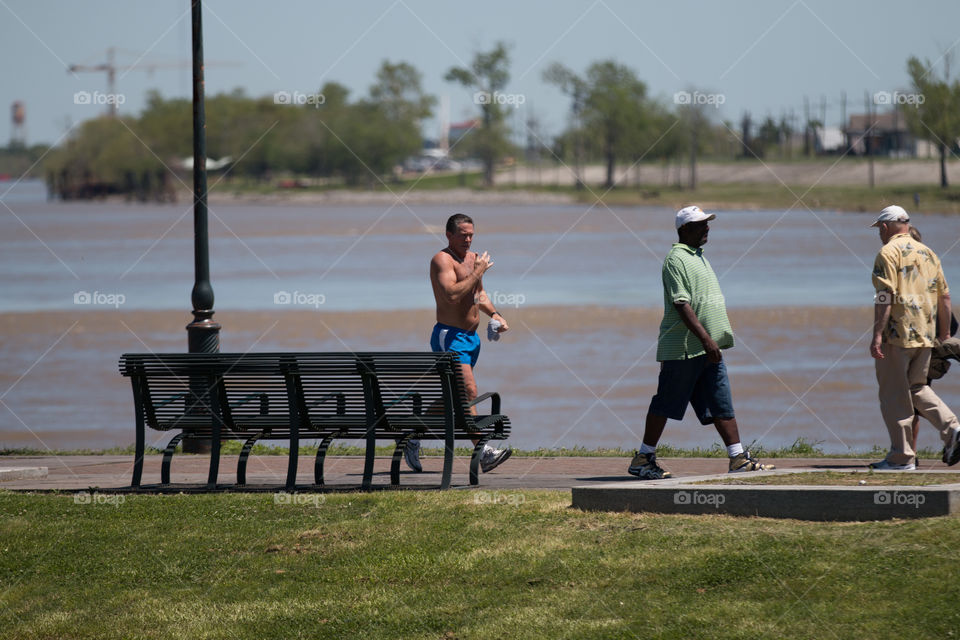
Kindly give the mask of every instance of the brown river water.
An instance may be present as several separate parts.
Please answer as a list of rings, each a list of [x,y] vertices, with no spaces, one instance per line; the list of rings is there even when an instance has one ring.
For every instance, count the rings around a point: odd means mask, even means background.
[[[211,270],[223,350],[426,350],[433,319],[427,267],[431,254],[443,246],[442,225],[449,214],[462,208],[476,219],[475,249],[490,251],[495,263],[484,282],[512,329],[498,344],[485,341],[476,372],[481,390],[499,390],[514,425],[514,447],[637,447],[646,409],[657,382],[656,331],[663,311],[659,264],[675,238],[671,210],[557,204],[459,205],[211,204]],[[0,367],[0,447],[94,448],[132,443],[134,418],[130,384],[116,372],[121,352],[185,351],[193,273],[191,212],[188,205],[46,202],[38,185],[25,184],[0,197],[0,257],[0,332],[4,367]],[[873,301],[869,273],[879,242],[870,215],[810,211],[800,205],[792,211],[719,211],[705,250],[720,278],[738,343],[726,356],[743,440],[775,448],[804,438],[837,453],[887,443],[877,403],[873,365],[867,351]],[[948,280],[960,275],[957,219],[934,214],[917,214],[913,219],[942,259]],[[708,446],[719,440],[712,428],[701,427],[689,411],[682,423],[669,422],[663,441],[680,446]],[[953,371],[934,386],[948,404],[960,408],[960,378]],[[928,426],[920,434],[920,446],[939,446],[935,433]],[[168,434],[153,434],[152,444],[165,444]]]

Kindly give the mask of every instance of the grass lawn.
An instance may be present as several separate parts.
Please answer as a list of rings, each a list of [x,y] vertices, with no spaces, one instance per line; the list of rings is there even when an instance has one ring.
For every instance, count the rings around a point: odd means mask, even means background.
[[[878,473],[867,470],[850,472],[812,472],[729,478],[705,481],[698,484],[749,485],[799,485],[864,486],[928,486],[960,483],[960,473],[933,473],[913,472],[891,473],[886,472]]]
[[[569,492],[399,491],[361,494],[236,494],[145,496],[0,494],[0,626],[4,638],[717,638],[952,637],[960,627],[954,552],[960,545],[956,518],[836,524],[747,518],[583,512],[571,509]]]

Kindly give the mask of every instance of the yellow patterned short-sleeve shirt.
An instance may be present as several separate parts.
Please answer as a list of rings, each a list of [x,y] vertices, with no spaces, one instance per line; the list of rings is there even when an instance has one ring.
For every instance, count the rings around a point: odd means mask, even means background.
[[[949,293],[939,258],[926,246],[905,233],[892,237],[883,247],[876,257],[872,278],[876,293],[876,303],[891,303],[891,313],[887,325],[883,330],[883,342],[907,348],[918,347],[933,347],[936,334],[936,318],[938,298]]]

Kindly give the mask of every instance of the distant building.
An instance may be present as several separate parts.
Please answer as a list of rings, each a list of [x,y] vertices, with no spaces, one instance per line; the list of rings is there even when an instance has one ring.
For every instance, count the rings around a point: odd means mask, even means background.
[[[909,129],[904,114],[899,110],[893,110],[888,112],[870,115],[856,114],[850,116],[849,124],[843,131],[848,149],[855,155],[864,155],[868,154],[876,156],[905,157],[917,157],[918,141]]]
[[[450,147],[454,147],[460,140],[464,136],[471,131],[478,129],[482,126],[482,120],[478,118],[456,123],[451,123],[449,126],[449,132],[448,137]]]

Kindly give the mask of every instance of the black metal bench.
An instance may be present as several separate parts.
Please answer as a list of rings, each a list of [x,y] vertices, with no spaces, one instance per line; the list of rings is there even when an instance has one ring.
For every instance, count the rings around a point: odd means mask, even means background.
[[[486,441],[509,437],[509,419],[501,413],[498,393],[487,393],[468,404],[455,354],[419,352],[373,353],[293,353],[123,354],[119,364],[121,373],[131,379],[136,415],[136,447],[132,486],[141,486],[146,426],[156,430],[176,432],[164,451],[161,467],[161,484],[169,485],[171,461],[176,447],[185,437],[211,440],[211,456],[207,487],[217,487],[221,443],[225,440],[244,440],[237,467],[237,485],[245,485],[247,458],[257,440],[286,440],[290,449],[285,487],[295,488],[300,439],[321,440],[314,466],[314,485],[323,486],[324,455],[334,439],[365,439],[366,449],[362,488],[371,489],[376,439],[390,439],[396,442],[391,465],[391,484],[398,485],[404,445],[411,438],[444,441],[444,460],[441,488],[450,487],[455,440],[478,439],[470,464],[470,484],[478,484],[479,456]],[[491,414],[472,416],[469,408],[490,399]]]

